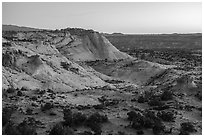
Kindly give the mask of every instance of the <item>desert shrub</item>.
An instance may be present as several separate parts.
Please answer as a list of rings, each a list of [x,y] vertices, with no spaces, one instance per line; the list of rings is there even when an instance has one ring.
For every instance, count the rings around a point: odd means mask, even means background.
[[[179,134],[180,135],[189,135],[189,132],[187,131],[181,130]]]
[[[160,98],[153,98],[149,100],[148,104],[151,106],[163,106],[164,104],[165,103],[161,102]]]
[[[102,130],[101,132],[101,123],[107,122],[108,120],[107,116],[105,115],[100,114],[96,112],[96,113],[93,114],[88,117],[86,121],[86,126],[90,127],[94,132],[96,134],[101,134]]]
[[[16,124],[15,126],[14,123],[10,122],[9,121],[2,133],[4,135],[20,135],[21,134],[17,128]]]
[[[201,102],[202,100],[202,90],[198,90],[196,94],[195,93],[195,97],[197,97]]]
[[[88,117],[86,123],[103,123],[108,121],[108,119],[106,115],[100,114],[97,112],[95,113],[94,113]]]
[[[92,123],[87,126],[90,127],[93,132],[94,130],[94,134],[99,135],[102,133],[101,126],[101,124],[97,123]]]
[[[61,62],[60,66],[61,65],[65,70],[68,70],[70,67],[72,65],[66,62]]]
[[[123,131],[118,131],[118,135],[125,135],[125,132]]]
[[[67,125],[71,126],[72,122],[72,111],[69,109],[66,108],[64,109],[63,110],[64,117],[63,118],[65,122],[63,122]]]
[[[185,131],[190,132],[188,133],[193,132],[197,131],[196,130],[192,122],[185,122],[180,124],[181,126],[180,131],[181,133],[185,133]]]
[[[156,123],[155,123],[152,129],[154,134],[157,135],[164,133],[165,127],[163,123],[162,122],[158,122]]]
[[[93,133],[89,131],[86,131],[79,133],[79,135],[93,135]]]
[[[11,47],[12,46],[10,42],[5,42],[1,44],[3,45],[1,46],[6,47]]]
[[[156,115],[154,111],[147,110],[143,112],[144,117],[145,117],[144,121],[144,125],[142,125],[146,128],[151,128],[157,123],[162,121],[156,116]]]
[[[167,111],[169,112],[165,111],[161,111],[157,113],[157,116],[163,120],[164,121],[169,122],[173,122],[175,118],[175,116],[173,112]]]
[[[35,90],[36,94],[38,94],[42,95],[46,93],[46,90],[43,90],[37,89]]]
[[[161,100],[165,101],[170,100],[174,99],[173,98],[173,92],[169,90],[165,90],[161,95]]]
[[[24,91],[29,90],[25,87],[22,87],[21,90],[22,91]]]
[[[69,109],[65,109],[63,110],[64,116],[65,124],[71,126],[78,126],[84,124],[84,122],[85,122],[87,118],[85,114],[83,114],[80,112],[74,112],[74,113]]]
[[[37,100],[37,96],[32,96],[30,99],[34,101],[36,101]]]
[[[131,122],[131,127],[135,129],[150,128],[152,128],[155,124],[156,123],[162,121],[155,115],[156,114],[152,111],[146,110],[148,111],[144,111],[143,113],[132,111],[131,111],[127,113],[128,117],[128,120],[132,121]]]
[[[135,117],[136,115],[137,117],[137,113],[135,111],[131,111],[127,113],[128,117],[128,121],[129,119],[130,121],[134,119]]]
[[[24,121],[17,126],[18,131],[23,135],[37,135],[36,129],[35,120],[34,118],[26,118],[28,119],[24,119]]]
[[[149,100],[149,99],[157,97],[156,96],[154,91],[145,91],[143,94],[145,99]]]
[[[42,111],[51,110],[49,109],[53,108],[53,104],[49,102],[48,102],[43,105],[41,105],[41,109]]]
[[[49,134],[52,135],[73,135],[74,134],[73,130],[69,127],[67,127],[60,123],[59,123],[55,125],[54,125],[50,131]]]
[[[28,115],[32,115],[33,111],[33,109],[29,108],[26,109],[26,114]]]
[[[143,128],[143,127],[145,123],[145,118],[141,113],[133,111],[131,111],[127,113],[128,117],[128,120],[133,121],[131,123],[131,127],[135,129],[138,129]]]
[[[79,69],[77,68],[70,68],[70,72],[71,71],[75,73],[78,73],[79,71]]]
[[[17,94],[17,96],[22,96],[24,94],[20,91],[18,91]]]
[[[79,125],[83,124],[86,119],[87,119],[86,115],[81,113],[82,112],[75,112],[77,113],[73,113],[72,116],[72,124],[76,126]]]
[[[139,135],[143,135],[144,134],[143,130],[138,130],[137,133]]]
[[[138,97],[138,103],[143,103],[147,101],[144,97],[144,95],[143,97],[142,95]]]
[[[14,93],[16,90],[12,87],[7,89],[7,93]]]
[[[14,110],[14,108],[10,107],[6,107],[2,109],[2,126],[5,126],[10,120],[12,114]]]

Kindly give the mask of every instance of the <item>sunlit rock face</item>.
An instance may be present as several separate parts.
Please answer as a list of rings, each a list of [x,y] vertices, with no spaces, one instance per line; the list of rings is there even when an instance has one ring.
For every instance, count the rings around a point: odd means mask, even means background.
[[[113,56],[112,51],[108,52],[110,48],[106,49],[111,46],[108,42],[105,38],[99,35],[98,33],[94,34],[95,39],[93,44],[89,38],[89,36],[82,36],[72,35],[68,32],[47,32],[24,32],[6,33],[3,37],[3,57],[2,61],[3,69],[3,88],[13,87],[16,88],[20,88],[25,87],[29,89],[46,89],[48,88],[53,89],[56,91],[70,91],[80,89],[88,89],[94,87],[102,87],[108,84],[107,83],[90,71],[87,70],[74,62],[74,61],[85,60],[110,59],[110,60],[118,58],[118,54],[125,55],[119,58],[125,58],[130,56],[119,52],[116,48],[112,48],[118,53]],[[106,44],[107,42],[110,45],[106,46]],[[102,41],[101,45],[99,41]],[[99,47],[101,46],[105,46],[107,47]],[[92,52],[89,50],[94,50]],[[104,41],[105,39],[106,43]]]

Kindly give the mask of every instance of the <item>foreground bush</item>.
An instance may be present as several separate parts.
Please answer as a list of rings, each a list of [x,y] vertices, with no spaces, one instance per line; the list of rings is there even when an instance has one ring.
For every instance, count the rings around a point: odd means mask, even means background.
[[[23,122],[18,125],[14,125],[14,123],[10,122],[9,121],[5,128],[3,132],[3,134],[8,135],[37,135],[36,128],[35,126],[30,123],[29,124],[27,120],[24,120]]]
[[[67,127],[61,124],[62,123],[57,123],[59,124],[54,125],[52,129],[50,130],[49,134],[52,135],[73,135],[74,134],[73,130],[69,127]]]
[[[155,134],[159,134],[160,131],[158,131],[159,129],[157,128],[162,127],[163,127],[162,124],[161,119],[156,116],[154,111],[147,110],[143,112],[142,113],[133,111],[131,111],[127,113],[128,117],[128,120],[132,121],[131,122],[131,127],[135,129],[140,130],[144,128],[153,128],[153,129],[155,133]],[[162,130],[163,132],[163,129]]]
[[[2,126],[5,126],[10,120],[12,114],[14,110],[14,108],[10,107],[6,107],[2,109]]]
[[[17,126],[18,131],[22,134],[20,135],[37,135],[36,128],[36,122],[34,118],[30,117],[29,117],[25,119],[24,120],[24,121]]]
[[[152,130],[155,135],[159,135],[164,133],[165,127],[163,123],[159,122],[157,123],[155,123],[152,129]]]
[[[86,126],[90,127],[94,132],[96,134],[101,134],[102,130],[101,129],[101,123],[107,122],[108,120],[107,116],[106,115],[98,114],[100,113],[95,113],[91,115],[87,118],[86,122]]]
[[[20,135],[21,134],[17,128],[16,124],[15,126],[14,123],[10,122],[9,121],[2,133],[4,135]]]
[[[69,126],[76,126],[83,125],[87,118],[85,114],[83,114],[80,112],[74,112],[74,113],[69,109],[65,109],[63,110],[64,116],[64,120],[65,122],[64,123]]]
[[[180,130],[180,134],[185,135],[183,134],[188,134],[192,132],[196,132],[197,131],[194,126],[192,122],[185,122],[180,124],[181,126]]]

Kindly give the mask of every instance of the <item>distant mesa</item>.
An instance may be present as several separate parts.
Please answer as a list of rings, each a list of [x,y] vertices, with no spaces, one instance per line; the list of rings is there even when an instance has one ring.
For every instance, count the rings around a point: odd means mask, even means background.
[[[34,28],[28,27],[22,27],[14,25],[2,25],[2,31],[24,31],[28,32],[29,31],[42,31],[43,29]]]

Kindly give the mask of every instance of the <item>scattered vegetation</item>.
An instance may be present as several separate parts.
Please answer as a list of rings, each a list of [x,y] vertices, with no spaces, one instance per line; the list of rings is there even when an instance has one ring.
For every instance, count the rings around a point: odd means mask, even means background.
[[[53,126],[49,133],[51,135],[73,135],[74,133],[72,129],[70,128],[71,127],[65,126],[61,123],[57,123],[57,124]]]
[[[169,111],[159,111],[157,114],[157,116],[163,120],[163,121],[170,122],[174,122],[175,118],[175,114],[173,112]]]

